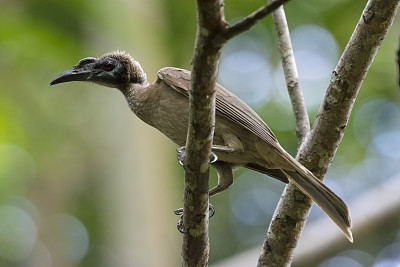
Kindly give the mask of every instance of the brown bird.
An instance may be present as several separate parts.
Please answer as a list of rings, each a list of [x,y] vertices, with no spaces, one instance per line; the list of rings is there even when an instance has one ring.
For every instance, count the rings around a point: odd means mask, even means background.
[[[218,174],[218,185],[210,190],[209,195],[214,195],[228,188],[233,182],[233,168],[241,166],[263,173],[287,183],[291,181],[325,211],[352,243],[351,222],[349,211],[346,205],[340,198],[281,147],[273,133],[264,121],[246,104],[233,94],[220,85],[216,83],[216,113],[215,130],[212,150],[217,156],[217,161],[211,164]],[[128,54],[120,51],[108,53],[98,58],[89,57],[80,60],[78,64],[61,74],[50,83],[51,85],[73,81],[87,81],[118,89],[124,94],[131,109],[144,122],[156,128],[179,146],[184,146],[186,142],[189,112],[188,94],[191,76],[190,71],[170,67],[159,70],[157,74],[157,79],[153,84],[148,84],[146,76],[139,63]]]

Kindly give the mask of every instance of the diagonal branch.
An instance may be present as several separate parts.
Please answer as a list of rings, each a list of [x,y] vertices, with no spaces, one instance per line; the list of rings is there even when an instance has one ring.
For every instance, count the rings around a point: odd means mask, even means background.
[[[310,124],[308,115],[302,91],[300,85],[297,69],[292,46],[289,30],[283,6],[282,6],[275,10],[272,14],[277,35],[278,49],[280,53],[283,69],[287,87],[293,110],[295,116],[296,128],[296,133],[299,144],[305,139],[310,130]]]
[[[311,133],[302,145],[297,156],[298,160],[318,177],[324,176],[331,162],[342,139],[355,100],[365,76],[388,30],[392,24],[398,8],[400,0],[369,0],[356,27],[351,38],[332,75],[331,80]],[[307,198],[293,185],[289,184],[286,188],[273,217],[262,250],[262,256],[259,260],[258,266],[277,266],[285,266],[291,263],[293,252],[306,221],[312,202]]]
[[[237,23],[231,26],[226,28],[221,34],[222,41],[225,42],[242,33],[248,30],[262,19],[284,4],[291,0],[275,0],[269,4],[258,9],[241,20]]]

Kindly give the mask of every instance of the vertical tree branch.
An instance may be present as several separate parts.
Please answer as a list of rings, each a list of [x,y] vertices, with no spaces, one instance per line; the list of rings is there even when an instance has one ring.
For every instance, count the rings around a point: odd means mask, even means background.
[[[189,94],[189,103],[190,107],[188,135],[186,145],[183,221],[182,229],[184,233],[182,248],[182,266],[207,266],[209,254],[208,219],[208,197],[209,161],[213,137],[215,118],[215,85],[217,77],[219,60],[223,44],[231,38],[255,25],[258,21],[289,0],[278,0],[256,11],[231,27],[226,23],[224,15],[224,0],[197,0],[198,14],[198,21],[190,89]]]
[[[284,74],[289,95],[295,117],[296,127],[296,133],[299,145],[300,145],[310,131],[310,124],[308,115],[302,91],[300,85],[297,69],[292,47],[290,35],[283,6],[274,11],[272,15],[277,35],[277,46],[280,53]],[[269,0],[267,1],[270,3],[273,1]]]
[[[223,0],[211,1],[198,0],[198,22],[192,70],[191,84],[189,94],[190,109],[188,133],[186,147],[186,159],[184,193],[184,202],[183,223],[184,231],[182,249],[182,266],[207,266],[209,255],[208,216],[208,212],[209,198],[208,194],[209,186],[209,160],[213,138],[215,118],[215,85],[217,76],[218,66],[222,45],[216,45],[213,41],[217,32],[220,32],[225,25],[225,21],[223,11]]]
[[[310,134],[302,144],[296,158],[317,176],[323,178],[334,156],[343,136],[353,105],[364,78],[388,30],[392,24],[398,8],[400,0],[369,0],[365,8],[353,34],[332,75],[330,83],[318,113],[316,121]],[[293,252],[305,223],[311,206],[311,201],[290,183],[286,188],[272,219],[262,250],[262,254],[259,260],[258,266],[288,266],[293,258]]]

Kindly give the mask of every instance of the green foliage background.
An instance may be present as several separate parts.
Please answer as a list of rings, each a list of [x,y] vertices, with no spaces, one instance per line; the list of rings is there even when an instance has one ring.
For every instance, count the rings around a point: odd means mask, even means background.
[[[158,132],[145,125],[132,115],[121,94],[115,90],[82,83],[72,83],[50,88],[49,82],[60,73],[77,63],[79,59],[89,56],[99,56],[107,51],[119,49],[129,52],[142,63],[150,82],[155,80],[157,70],[168,65],[190,69],[196,26],[196,1],[181,0],[121,1],[2,0],[0,6],[0,213],[10,219],[0,222],[0,266],[7,266],[75,266],[179,266],[181,236],[176,230],[176,218],[171,211],[181,206],[183,173],[175,159],[175,146]],[[234,187],[212,200],[217,212],[210,225],[211,245],[211,263],[254,246],[260,246],[283,185],[264,176],[239,169],[237,173],[238,179]],[[290,29],[307,24],[318,25],[331,33],[339,46],[339,55],[343,50],[365,6],[366,1],[327,1],[310,0],[291,2],[285,7]],[[397,81],[395,55],[398,43],[399,24],[397,19],[387,38],[384,42],[362,87],[354,109],[355,113],[365,103],[374,99],[389,101],[398,108],[400,96]],[[345,170],[363,161],[369,152],[373,136],[368,133],[371,122],[371,116],[352,116],[333,166]],[[242,227],[232,214],[231,206],[243,197],[240,193],[261,185],[274,189],[268,205],[269,213],[260,226]],[[283,146],[294,155],[297,143],[293,126],[289,129],[280,127],[281,123],[293,121],[287,102],[265,99],[265,103],[256,105],[255,109],[273,129]],[[257,40],[259,47],[268,44],[270,63],[279,67],[279,57],[274,47],[275,36],[271,18],[267,18],[245,35]],[[246,15],[266,2],[258,0],[227,0],[225,5],[227,21],[233,22]],[[400,242],[400,232],[395,229],[383,229],[379,236],[360,248],[373,258],[378,254],[381,248],[392,242]],[[358,190],[353,193],[346,192],[344,198],[348,200],[389,177],[381,177],[374,181],[356,180]],[[398,130],[400,122],[389,113],[381,119],[390,120]],[[358,124],[366,132],[358,139],[353,124]],[[315,119],[318,105],[309,109],[311,121]],[[33,230],[23,235],[22,229],[31,229],[22,223],[30,225]],[[26,236],[31,236],[33,241],[27,240]],[[240,176],[255,177],[245,179]]]

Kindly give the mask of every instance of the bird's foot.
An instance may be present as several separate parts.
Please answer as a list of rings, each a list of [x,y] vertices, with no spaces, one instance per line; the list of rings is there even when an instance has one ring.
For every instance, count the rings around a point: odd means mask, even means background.
[[[183,223],[183,208],[179,208],[179,209],[174,210],[174,214],[180,216],[180,218],[177,224],[177,228],[179,232],[184,233],[185,233],[185,229]],[[209,204],[209,218],[213,217],[215,213],[215,209],[213,205],[211,204]]]
[[[185,166],[186,153],[185,149],[186,147],[185,146],[177,148],[177,158],[180,165]]]
[[[177,228],[180,233],[184,234],[186,232],[184,227],[183,220],[183,215],[184,214],[180,215],[180,218],[178,222],[177,223]]]
[[[184,145],[183,147],[179,147],[177,150],[177,158],[180,165],[185,166],[186,164],[186,148]],[[211,150],[210,159],[210,165],[218,160],[218,156],[213,152]]]
[[[213,205],[211,204],[209,204],[209,217],[210,219],[213,215],[214,217],[215,211],[215,209]],[[184,215],[183,214],[183,208],[179,208],[179,209],[174,210],[174,214],[180,216]]]
[[[213,152],[211,150],[210,157],[210,164],[214,163],[218,160],[218,156]]]
[[[183,208],[179,208],[179,209],[174,210],[174,214],[180,216],[184,215],[183,214]]]

